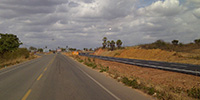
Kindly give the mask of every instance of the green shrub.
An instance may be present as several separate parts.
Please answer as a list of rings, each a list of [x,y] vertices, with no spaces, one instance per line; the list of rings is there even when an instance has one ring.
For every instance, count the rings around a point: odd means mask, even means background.
[[[91,60],[88,56],[88,61],[91,62]]]
[[[125,76],[122,80],[122,81],[125,85],[130,86],[133,88],[137,89],[143,87],[139,85],[136,79],[130,80],[126,77]]]
[[[84,64],[88,66],[93,68],[93,69],[97,67],[97,65],[96,64],[92,62],[87,62],[87,60]]]
[[[100,72],[107,72],[109,69],[108,65],[107,67],[105,67],[101,66],[101,68]]]
[[[152,95],[156,92],[155,88],[151,87],[149,88],[148,89],[148,94],[151,95]]]
[[[94,69],[98,66],[96,64],[91,67]]]
[[[200,99],[200,88],[192,87],[194,88],[192,88],[189,90],[187,90],[188,96],[195,98]]]
[[[81,64],[83,61],[82,59],[78,59],[78,60]]]

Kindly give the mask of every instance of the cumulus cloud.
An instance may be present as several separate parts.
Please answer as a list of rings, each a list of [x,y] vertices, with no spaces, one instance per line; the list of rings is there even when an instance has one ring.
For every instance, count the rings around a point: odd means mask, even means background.
[[[200,19],[200,8],[196,9],[193,11],[194,16]]]
[[[152,15],[157,16],[155,15],[162,16],[173,16],[178,14],[183,10],[185,9],[180,5],[178,0],[166,0],[164,1],[158,1],[154,3],[153,3],[149,6],[142,8],[139,9],[139,13],[143,15],[152,16]]]
[[[153,42],[159,39],[170,41],[174,39],[178,39],[182,42],[190,42],[199,37],[200,38],[199,30],[200,24],[200,10],[199,6],[200,4],[199,0],[187,0],[183,1],[175,0],[148,0],[148,2],[145,0],[0,0],[0,29],[1,33],[12,33],[17,35],[23,43],[29,46],[33,46],[40,47],[48,46],[49,48],[64,47],[67,45],[81,49],[85,47],[89,48],[92,47],[92,48],[101,46],[102,39],[105,35],[110,40],[114,40],[121,39],[126,47],[128,46],[146,43]]]

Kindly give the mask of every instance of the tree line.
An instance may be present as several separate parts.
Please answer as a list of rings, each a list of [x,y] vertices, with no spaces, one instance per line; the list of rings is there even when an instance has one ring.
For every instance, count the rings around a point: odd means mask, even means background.
[[[172,40],[170,44],[170,42],[166,42],[162,40],[158,40],[154,42],[149,44],[145,44],[139,45],[141,47],[145,49],[160,49],[169,51],[184,52],[189,52],[195,49],[199,49],[200,47],[200,39],[195,39],[193,42],[185,44],[180,42],[179,40]]]
[[[176,45],[180,44],[181,45],[183,43],[179,43],[179,40],[174,40],[170,42],[174,45]],[[194,43],[200,45],[200,39],[196,39],[195,38]]]
[[[103,43],[102,42],[103,48],[102,46],[103,49],[108,48],[112,51],[116,48],[115,47],[116,45],[119,50],[122,46],[122,41],[120,39],[115,42],[114,40],[109,41],[107,38],[108,37],[105,37],[102,39]]]

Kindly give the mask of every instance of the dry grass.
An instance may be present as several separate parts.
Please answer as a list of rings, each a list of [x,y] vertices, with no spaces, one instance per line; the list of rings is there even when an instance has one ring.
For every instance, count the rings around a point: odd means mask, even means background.
[[[27,61],[35,58],[38,58],[39,56],[31,54],[30,54],[29,58],[21,57],[15,59],[4,61],[4,62],[0,64],[0,66],[3,66],[1,67],[0,68],[0,69],[12,66],[13,65]]]
[[[170,62],[181,63],[192,64],[196,64],[200,65],[200,51],[199,49],[192,51],[191,52],[191,53],[180,52],[170,51],[172,52],[159,49],[143,49],[135,47],[130,47],[128,48],[120,50],[110,51],[109,51],[105,49],[104,50],[100,49],[93,54],[98,55],[106,56],[117,57],[124,58],[137,59],[146,60],[161,61]]]
[[[157,97],[159,97],[159,99],[168,100],[198,100],[188,96],[187,91],[187,90],[192,88],[195,87],[200,87],[200,77],[190,75],[179,73],[161,70],[149,68],[145,68],[132,65],[125,64],[116,62],[108,61],[97,59],[90,58],[92,62],[93,60],[97,66],[98,65],[95,69],[100,70],[101,70],[101,66],[107,67],[108,65],[109,69],[107,72],[112,77],[118,80],[119,80],[124,77],[128,77],[130,79],[137,79],[137,82],[140,84],[144,84],[144,86],[149,87],[153,87],[158,91],[162,94],[160,98],[157,93]],[[88,57],[78,56],[72,56],[74,57],[78,59],[81,59],[85,61],[88,61]],[[69,56],[71,56],[72,55],[66,54]]]

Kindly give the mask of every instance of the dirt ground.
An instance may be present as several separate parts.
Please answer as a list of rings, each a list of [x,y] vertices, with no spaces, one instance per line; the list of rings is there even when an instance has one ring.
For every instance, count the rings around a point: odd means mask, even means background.
[[[172,99],[171,97],[167,97],[163,100],[198,100],[187,96],[187,90],[193,88],[193,87],[197,87],[200,88],[200,77],[191,75],[173,72],[155,69],[149,68],[145,68],[132,65],[125,64],[116,62],[102,60],[98,59],[91,58],[89,59],[93,59],[98,66],[94,69],[100,69],[100,65],[107,67],[108,66],[109,67],[109,71],[106,73],[109,73],[110,76],[116,79],[119,79],[123,77],[127,77],[131,79],[137,79],[138,83],[140,83],[144,84],[148,87],[152,87],[151,86],[155,87],[156,90],[164,92],[168,95],[172,96]],[[87,57],[79,56],[79,58],[86,61],[88,59]]]
[[[158,61],[173,62],[178,63],[195,64],[200,65],[200,51],[199,49],[191,51],[190,53],[180,52],[176,52],[172,51],[172,52],[159,49],[143,49],[136,47],[127,47],[124,49],[117,50],[111,51],[106,50],[108,49],[100,49],[96,51],[95,51],[94,55],[109,56],[114,57],[127,58],[134,59],[149,60]]]

